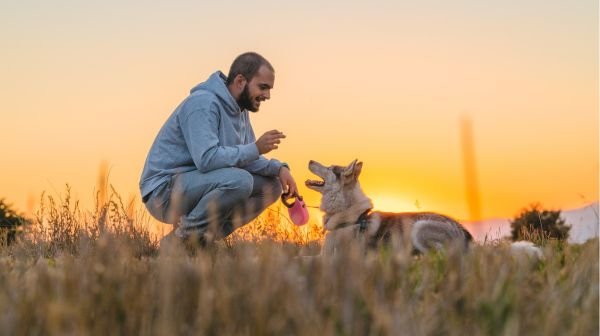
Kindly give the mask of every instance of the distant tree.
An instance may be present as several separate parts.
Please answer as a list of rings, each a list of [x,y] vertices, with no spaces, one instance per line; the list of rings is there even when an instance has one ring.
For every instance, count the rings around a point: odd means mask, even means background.
[[[7,204],[4,199],[0,199],[0,245],[8,244],[12,243],[15,239],[18,231],[23,224],[27,223],[27,220],[12,209],[10,205]]]
[[[526,208],[510,222],[511,226],[511,232],[513,241],[522,240],[534,240],[532,237],[536,239],[552,239],[565,240],[568,238],[571,227],[565,223],[565,220],[561,218],[561,211],[543,210],[539,204],[532,204],[530,208]]]

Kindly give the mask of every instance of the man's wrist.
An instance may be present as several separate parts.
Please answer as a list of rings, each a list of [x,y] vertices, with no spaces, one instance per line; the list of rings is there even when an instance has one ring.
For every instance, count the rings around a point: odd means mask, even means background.
[[[282,162],[281,164],[281,168],[280,166],[279,172],[281,172],[281,169],[285,167],[286,168],[289,170],[290,170],[289,165],[286,163]]]

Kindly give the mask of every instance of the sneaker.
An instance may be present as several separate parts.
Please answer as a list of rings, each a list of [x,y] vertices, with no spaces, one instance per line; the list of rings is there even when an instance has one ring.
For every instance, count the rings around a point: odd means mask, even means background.
[[[191,253],[195,252],[199,248],[203,249],[209,246],[208,240],[204,235],[200,235],[196,233],[182,237],[179,229],[175,229],[163,237],[160,241],[160,249],[168,251],[173,249],[182,248]]]

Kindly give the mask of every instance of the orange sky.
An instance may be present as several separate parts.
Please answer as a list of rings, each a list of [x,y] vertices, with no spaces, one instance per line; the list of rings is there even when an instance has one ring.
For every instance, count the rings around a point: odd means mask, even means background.
[[[0,39],[4,46],[0,58],[0,142],[2,146],[0,196],[22,211],[44,191],[57,195],[68,182],[84,205],[91,203],[101,161],[109,162],[111,182],[124,196],[137,195],[137,183],[148,150],[159,128],[192,87],[218,69],[226,71],[235,56],[250,49],[267,56],[277,71],[272,98],[252,118],[257,135],[275,127],[289,136],[273,156],[289,163],[299,184],[311,176],[306,167],[309,159],[344,165],[357,157],[364,162],[362,185],[380,209],[391,210],[435,210],[468,220],[460,133],[461,117],[471,118],[482,216],[486,218],[513,216],[520,208],[537,201],[548,207],[570,209],[598,199],[598,1],[543,1],[484,3],[477,1],[399,3],[395,1],[329,2],[308,1],[293,5],[275,1],[225,2],[210,5],[191,1],[128,2],[106,1],[89,4],[63,0],[49,3],[26,1],[0,5]],[[317,203],[317,195],[301,185],[301,190],[309,203]]]

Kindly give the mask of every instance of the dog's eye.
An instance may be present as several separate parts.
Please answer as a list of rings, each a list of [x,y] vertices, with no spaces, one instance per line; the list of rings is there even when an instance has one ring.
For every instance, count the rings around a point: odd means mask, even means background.
[[[341,175],[341,171],[338,169],[334,168],[330,168],[330,169],[333,173],[337,180],[338,179],[339,179]]]

